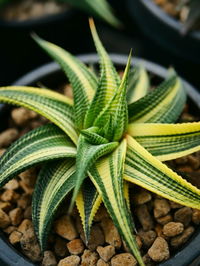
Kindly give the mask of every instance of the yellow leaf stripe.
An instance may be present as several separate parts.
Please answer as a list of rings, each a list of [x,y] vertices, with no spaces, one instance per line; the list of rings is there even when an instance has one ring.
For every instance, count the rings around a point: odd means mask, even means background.
[[[200,148],[200,122],[192,122],[194,123],[170,124],[148,124],[150,123],[141,124],[133,123],[128,125],[128,134],[135,138],[137,141],[153,155],[157,157],[158,160],[164,161],[173,159],[188,155],[199,150]]]
[[[134,183],[166,198],[181,204],[187,206],[194,208],[200,209],[200,190],[195,187],[189,183],[180,176],[174,172],[164,164],[154,157],[146,150],[135,140],[131,136],[127,135],[127,139],[128,147],[126,156],[125,171],[124,178],[128,181]]]

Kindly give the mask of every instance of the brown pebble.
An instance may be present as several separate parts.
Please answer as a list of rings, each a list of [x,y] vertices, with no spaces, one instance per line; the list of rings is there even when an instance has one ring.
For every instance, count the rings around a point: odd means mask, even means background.
[[[12,110],[11,115],[12,118],[16,125],[21,126],[25,125],[28,121],[32,119],[37,117],[37,114],[34,112],[30,110],[28,110],[22,107],[18,108],[16,108]]]
[[[109,266],[110,264],[105,262],[104,260],[100,259],[97,261],[97,266]]]
[[[173,219],[173,217],[169,214],[167,215],[156,219],[156,220],[159,224],[164,225],[172,221]]]
[[[80,257],[76,255],[73,255],[69,256],[59,261],[58,266],[77,266],[81,264],[79,264],[80,262]]]
[[[42,255],[39,244],[38,245],[37,239],[34,232],[33,228],[30,228],[23,233],[23,235],[20,240],[21,247],[24,254],[30,259],[34,262],[41,261],[42,259]]]
[[[103,232],[101,228],[98,224],[96,224],[92,226],[90,234],[89,239],[87,246],[91,251],[94,251],[97,247],[98,246],[103,245],[105,242],[105,240]]]
[[[9,240],[12,245],[14,245],[20,242],[21,236],[22,238],[22,233],[18,231],[13,231],[9,236]]]
[[[5,189],[14,190],[19,188],[19,184],[17,180],[15,179],[13,179],[9,181],[4,187]]]
[[[167,223],[165,226],[164,224],[163,231],[164,235],[168,236],[169,237],[173,237],[177,235],[178,235],[183,232],[184,228],[183,224],[178,222],[171,222]]]
[[[29,187],[33,188],[35,184],[37,177],[37,173],[35,168],[31,168],[19,174],[20,179]]]
[[[24,214],[24,219],[31,219],[32,217],[32,206],[29,206],[25,209]]]
[[[13,190],[5,190],[1,196],[1,200],[6,202],[10,201],[8,202],[14,202],[21,196]]]
[[[70,253],[74,255],[77,255],[83,253],[84,249],[84,245],[82,240],[80,239],[75,239],[67,243],[67,247]]]
[[[2,210],[0,208],[0,228],[5,228],[10,225],[11,221],[10,222],[10,217]]]
[[[99,258],[97,253],[89,250],[85,250],[81,258],[82,259],[81,264],[81,266],[92,266],[96,265],[97,262]]]
[[[72,220],[69,216],[64,215],[57,220],[54,225],[55,232],[60,236],[68,240],[72,240],[76,238],[78,235],[76,229]]]
[[[139,206],[136,209],[136,214],[142,226],[144,231],[148,231],[152,229],[154,225],[153,220],[150,214],[146,205],[144,204]]]
[[[12,232],[17,230],[17,227],[10,225],[12,226],[9,226],[2,230],[5,232],[5,233],[10,235]]]
[[[152,260],[148,254],[145,254],[142,258],[145,265],[146,266],[155,266],[155,265]]]
[[[161,237],[157,237],[150,249],[148,250],[148,254],[151,258],[153,260],[157,262],[160,262],[168,259],[170,255],[169,250],[168,244],[166,240]]]
[[[42,266],[56,266],[57,264],[57,263],[54,253],[51,251],[46,251],[45,250],[44,255],[42,262]]]
[[[18,227],[18,231],[24,234],[25,233],[27,233],[25,232],[31,228],[32,229],[33,229],[33,225],[32,221],[28,219],[24,219]]]
[[[54,248],[54,250],[55,254],[59,257],[65,257],[67,254],[67,247],[66,249],[67,242],[66,240],[59,237],[56,237]]]
[[[169,213],[170,209],[170,206],[167,200],[163,199],[155,199],[154,204],[154,217],[157,218],[164,216],[165,216]]]
[[[104,206],[100,206],[100,207],[97,212],[95,216],[94,217],[94,222],[100,222],[105,218],[109,218],[109,215],[105,207]]]
[[[101,259],[102,259],[106,262],[108,262],[113,256],[114,254],[115,256],[115,248],[113,246],[109,245],[108,246],[102,247],[103,246],[98,246],[97,249],[97,251]]]
[[[122,243],[121,239],[116,227],[115,226],[113,222],[110,218],[106,218],[102,220],[101,224],[104,234],[105,238],[105,242],[113,246],[118,249],[121,247]]]
[[[135,194],[135,196],[133,198],[135,204],[138,205],[139,205],[149,202],[152,198],[151,194],[145,190],[140,191],[139,193]]]
[[[31,195],[32,194],[34,189],[22,181],[19,181],[19,184],[22,189],[23,189],[26,194],[30,194]]]
[[[0,201],[0,209],[1,209],[6,212],[10,211],[12,208],[12,206],[10,202],[4,202]]]
[[[172,238],[170,243],[172,247],[176,249],[177,248],[186,242],[190,237],[193,233],[194,231],[194,227],[191,226],[187,228],[183,231],[183,233],[179,235]]]
[[[192,219],[193,223],[198,225],[199,223],[200,225],[200,210],[196,209],[193,209]]]
[[[111,260],[111,266],[123,266],[121,265],[136,266],[137,264],[137,262],[135,258],[129,253],[120,253],[122,254],[118,254],[114,256]]]
[[[23,218],[23,213],[21,208],[16,208],[12,210],[9,212],[9,215],[12,225],[15,225],[13,226],[19,225]]]
[[[31,196],[29,194],[25,194],[25,193],[21,195],[21,196],[17,201],[18,208],[19,207],[23,209],[26,209],[31,203]]]
[[[200,166],[200,160],[196,157],[192,155],[189,155],[188,157],[188,161],[189,165],[193,168],[191,169],[197,170]]]
[[[181,208],[184,207],[180,204],[172,201],[169,201],[170,205],[170,207],[173,209],[175,209],[178,208],[176,209]]]
[[[156,236],[157,236],[155,231],[151,230],[146,232],[142,230],[140,230],[139,233],[138,233],[141,238],[142,242],[143,243],[145,247],[150,247],[156,238]]]
[[[174,216],[174,220],[177,222],[181,222],[186,227],[188,226],[192,219],[192,209],[188,207],[184,207],[180,209],[175,212]]]
[[[2,147],[6,147],[10,145],[13,141],[17,139],[19,133],[17,129],[15,128],[11,128],[6,130],[1,133],[0,134],[0,145],[1,149]]]

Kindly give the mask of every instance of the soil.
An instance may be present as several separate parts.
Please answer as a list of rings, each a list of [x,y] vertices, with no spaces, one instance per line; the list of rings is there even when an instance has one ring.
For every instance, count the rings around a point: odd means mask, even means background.
[[[1,18],[7,21],[14,21],[12,20],[19,21],[23,21],[31,19],[37,19],[37,18],[49,15],[57,14],[67,10],[68,7],[67,4],[54,0],[14,0],[16,1],[11,1],[7,4],[1,8],[0,15]]]
[[[45,266],[50,265],[57,265],[62,266],[66,265],[73,266],[79,265],[86,266],[91,265],[104,266],[126,265],[133,266],[137,264],[135,258],[130,254],[128,249],[119,234],[106,210],[102,204],[95,217],[91,232],[91,237],[87,246],[85,242],[82,225],[76,208],[74,209],[72,217],[68,217],[64,208],[60,211],[52,227],[48,245],[48,250],[42,255],[35,235],[31,219],[31,199],[39,168],[33,168],[20,174],[4,186],[0,191],[0,227],[6,234],[11,244],[24,254],[31,260]],[[186,207],[163,198],[137,186],[131,184],[130,193],[130,199],[131,207],[137,230],[137,241],[144,259],[146,265],[156,265],[160,262],[164,261],[174,254],[191,236],[194,232],[196,227],[200,224],[200,211]],[[30,130],[48,122],[47,120],[31,111],[21,108],[13,108],[9,118],[9,127],[0,134],[0,154],[3,154],[9,145],[15,140]],[[187,174],[187,179],[200,188],[200,152],[168,162],[169,166],[176,170]],[[189,113],[187,104],[181,117],[181,121],[188,121],[199,120],[199,117],[195,117]],[[69,84],[62,87],[62,92],[66,95],[71,95]]]

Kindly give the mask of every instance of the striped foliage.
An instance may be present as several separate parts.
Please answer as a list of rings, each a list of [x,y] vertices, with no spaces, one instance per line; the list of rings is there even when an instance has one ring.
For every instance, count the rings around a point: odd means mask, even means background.
[[[141,66],[129,72],[131,57],[130,55],[122,78],[121,80],[102,44],[97,34],[94,23],[90,19],[90,25],[94,42],[100,58],[100,73],[99,78],[73,56],[59,47],[36,37],[36,41],[59,63],[66,74],[73,88],[74,99],[72,100],[55,92],[49,90],[29,87],[6,87],[0,88],[0,102],[22,106],[35,111],[53,122],[29,132],[11,145],[0,159],[0,186],[2,186],[12,178],[22,171],[36,164],[45,162],[37,181],[33,197],[33,220],[35,229],[41,248],[45,250],[49,231],[59,205],[70,194],[71,203],[69,208],[70,212],[75,202],[79,211],[83,225],[86,241],[88,241],[93,218],[102,200],[122,237],[140,265],[144,265],[133,234],[136,229],[130,211],[129,188],[130,183],[134,183],[175,202],[194,208],[200,209],[200,190],[189,183],[161,162],[181,157],[200,150],[200,122],[173,124],[179,117],[185,104],[186,96],[182,83],[174,71],[170,72],[166,80],[155,89],[149,90],[151,86],[147,73]]]

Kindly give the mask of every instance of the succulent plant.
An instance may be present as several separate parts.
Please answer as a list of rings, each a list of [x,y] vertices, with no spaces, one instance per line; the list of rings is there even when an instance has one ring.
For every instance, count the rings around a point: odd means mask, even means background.
[[[0,87],[0,102],[24,107],[34,111],[50,120],[51,123],[46,124],[27,133],[10,146],[0,159],[0,187],[26,169],[43,162],[34,190],[32,205],[32,216],[35,230],[42,250],[45,250],[49,231],[59,205],[70,194],[71,200],[69,208],[70,213],[75,201],[81,217],[87,242],[93,218],[102,201],[127,245],[138,261],[139,265],[144,265],[134,235],[134,222],[131,215],[129,197],[129,183],[136,184],[168,199],[190,207],[200,209],[200,190],[189,183],[162,162],[177,158],[200,150],[200,122],[173,124],[179,117],[185,104],[186,94],[181,81],[175,72],[171,72],[166,80],[153,90],[149,91],[149,81],[147,73],[143,67],[137,67],[130,71],[131,58],[130,54],[122,79],[115,69],[99,38],[93,21],[90,20],[91,31],[100,59],[100,72],[99,76],[72,55],[63,49],[36,36],[34,38],[47,53],[58,62],[70,81],[73,91],[73,100],[63,95],[48,89],[20,86]]]

